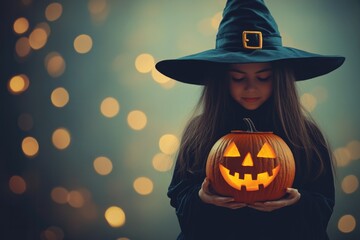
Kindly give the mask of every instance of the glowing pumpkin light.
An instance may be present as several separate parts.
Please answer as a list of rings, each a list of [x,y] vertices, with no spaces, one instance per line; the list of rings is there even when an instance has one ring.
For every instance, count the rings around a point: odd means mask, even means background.
[[[232,131],[218,140],[212,148],[207,159],[206,172],[208,178],[214,191],[221,195],[234,197],[235,201],[247,203],[278,199],[284,196],[286,192],[286,188],[291,187],[295,176],[295,164],[293,155],[287,144],[278,136],[270,132],[257,132],[250,118],[243,119],[249,125],[249,131]]]

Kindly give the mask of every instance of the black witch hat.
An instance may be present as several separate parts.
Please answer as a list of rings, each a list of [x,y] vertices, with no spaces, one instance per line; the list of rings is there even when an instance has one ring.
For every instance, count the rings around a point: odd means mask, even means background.
[[[158,71],[167,76],[176,80],[187,83],[201,85],[205,84],[204,73],[215,68],[220,64],[250,63],[273,62],[284,62],[293,69],[296,80],[305,80],[326,74],[336,69],[342,65],[345,59],[344,57],[323,55],[312,53],[289,47],[283,46],[280,34],[276,23],[263,0],[228,0],[223,13],[223,18],[220,24],[216,39],[216,48],[176,59],[163,60],[157,63],[156,67]]]

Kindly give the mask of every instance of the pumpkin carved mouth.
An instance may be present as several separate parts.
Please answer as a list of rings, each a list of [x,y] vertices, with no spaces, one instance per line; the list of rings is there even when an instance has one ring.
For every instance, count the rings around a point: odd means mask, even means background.
[[[280,165],[272,169],[272,175],[267,172],[258,173],[257,178],[253,179],[252,174],[244,174],[244,178],[240,178],[240,174],[237,172],[233,175],[230,174],[230,170],[221,164],[219,164],[219,166],[221,174],[226,182],[232,187],[238,190],[242,190],[244,187],[246,191],[257,191],[261,188],[266,188],[275,178],[279,172],[280,168]]]

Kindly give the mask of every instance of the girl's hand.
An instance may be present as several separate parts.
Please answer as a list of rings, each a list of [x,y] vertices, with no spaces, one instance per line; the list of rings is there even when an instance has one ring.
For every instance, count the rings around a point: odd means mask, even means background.
[[[233,197],[226,197],[217,195],[210,191],[210,182],[206,177],[202,184],[201,188],[198,193],[199,196],[202,201],[206,203],[211,204],[222,207],[224,207],[232,209],[236,209],[245,207],[248,206],[244,203],[235,202]]]
[[[287,188],[287,192],[288,194],[285,198],[278,200],[274,201],[258,202],[253,203],[255,204],[253,204],[247,206],[260,211],[270,212],[281,208],[284,207],[292,205],[299,201],[299,200],[301,196],[297,189],[291,188]]]

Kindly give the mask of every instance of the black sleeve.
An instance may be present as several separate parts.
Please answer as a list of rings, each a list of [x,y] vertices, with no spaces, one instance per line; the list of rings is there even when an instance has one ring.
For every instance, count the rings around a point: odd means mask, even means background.
[[[168,196],[170,199],[170,205],[176,209],[176,213],[182,233],[188,239],[221,239],[221,236],[216,236],[217,232],[212,230],[216,229],[216,221],[221,218],[218,215],[219,211],[219,207],[204,203],[199,197],[198,194],[205,176],[203,173],[189,173],[184,176],[180,176],[177,170],[178,168],[176,165],[172,180],[168,189]]]
[[[327,226],[333,211],[335,203],[335,194],[332,163],[328,148],[318,141],[314,141],[324,162],[324,170],[320,176],[314,180],[306,181],[301,177],[296,180],[293,187],[298,189],[301,195],[300,201],[294,205],[279,210],[282,215],[287,215],[286,219],[283,219],[283,222],[288,219],[287,223],[289,228],[301,239],[328,239],[326,232]],[[313,153],[313,161],[315,169],[318,167],[319,160],[317,155]],[[296,160],[305,162],[305,159],[301,158]],[[299,166],[305,167],[303,163]],[[317,136],[321,136],[318,131]]]

